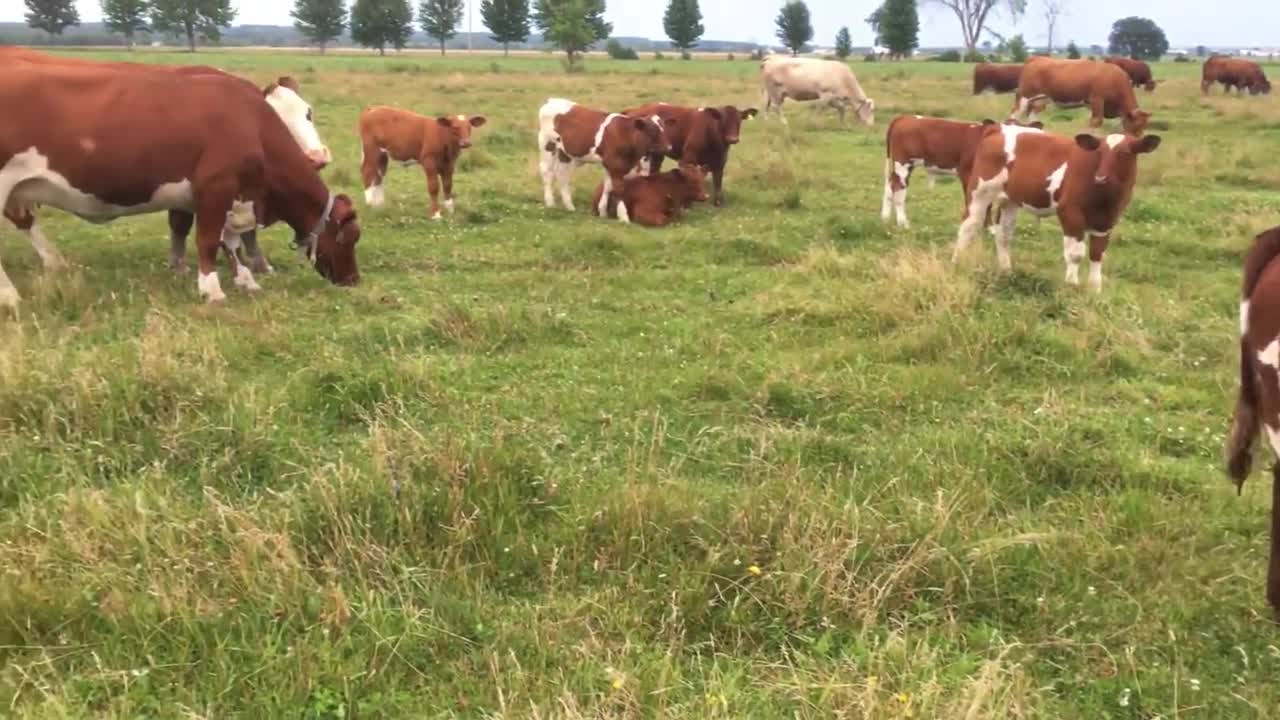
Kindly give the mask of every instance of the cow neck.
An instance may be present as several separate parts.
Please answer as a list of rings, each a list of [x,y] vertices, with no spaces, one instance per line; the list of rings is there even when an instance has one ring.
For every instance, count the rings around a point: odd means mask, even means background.
[[[269,171],[271,199],[269,203],[279,218],[293,229],[299,243],[312,245],[328,218],[333,204],[333,196],[315,169],[310,165],[290,135],[287,147],[276,143],[274,147],[281,147],[283,151],[270,153]]]

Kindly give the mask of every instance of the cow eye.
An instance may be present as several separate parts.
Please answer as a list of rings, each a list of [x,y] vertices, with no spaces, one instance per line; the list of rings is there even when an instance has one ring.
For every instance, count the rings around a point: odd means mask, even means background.
[[[309,122],[313,122],[313,113],[311,109],[308,109],[306,115],[306,120]]]

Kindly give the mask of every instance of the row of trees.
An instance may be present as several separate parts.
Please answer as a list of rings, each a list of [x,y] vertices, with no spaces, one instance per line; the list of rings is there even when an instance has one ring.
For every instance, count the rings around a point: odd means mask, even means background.
[[[220,29],[230,25],[237,13],[228,0],[100,0],[104,23],[109,31],[123,35],[131,48],[138,33],[151,31],[185,37],[190,48],[194,50],[197,38],[215,41],[220,38]],[[30,27],[58,36],[68,27],[78,25],[80,21],[74,0],[25,0],[27,11],[24,18]]]

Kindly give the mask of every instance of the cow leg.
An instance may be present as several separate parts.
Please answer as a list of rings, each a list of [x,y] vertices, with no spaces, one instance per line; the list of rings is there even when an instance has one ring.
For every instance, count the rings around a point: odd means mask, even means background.
[[[549,209],[553,209],[555,205],[554,189],[558,176],[560,162],[554,152],[544,151],[540,159],[539,167],[544,189],[544,206]]]
[[[361,172],[366,203],[372,207],[381,207],[385,202],[385,195],[383,185],[389,163],[389,156],[373,142],[364,142],[362,146],[362,153]]]
[[[723,162],[715,165],[711,168],[713,188],[713,202],[714,206],[719,207],[723,205],[723,194],[722,185],[724,173],[726,165]]]
[[[454,167],[451,163],[443,166],[440,169],[442,187],[445,199],[444,204],[444,208],[447,213],[451,215],[455,212],[455,205],[453,193],[453,175]]]
[[[242,243],[243,234],[235,232],[229,229],[224,229],[221,241],[235,285],[249,292],[255,292],[261,290],[248,266],[242,262],[239,253]]]
[[[221,288],[217,272],[216,263],[219,250],[222,246],[222,239],[226,218],[226,211],[208,210],[199,212],[196,217],[198,262],[197,287],[199,295],[205,298],[211,303],[224,301],[226,297]]]
[[[1089,285],[1091,290],[1096,293],[1100,292],[1102,287],[1102,263],[1105,252],[1109,244],[1109,233],[1089,233],[1089,252],[1090,262]]]
[[[965,217],[958,230],[956,244],[953,254],[953,263],[958,260],[981,229],[990,208],[1003,189],[1008,177],[1008,169],[1002,169],[999,175],[989,180],[983,180],[979,177],[974,188],[969,194],[970,198]]]
[[[36,218],[30,209],[20,211],[10,212],[6,210],[4,214],[14,225],[26,235],[34,250],[39,256],[46,271],[57,271],[66,267],[66,261],[57,249],[47,238],[36,224]]]
[[[1100,96],[1096,96],[1090,99],[1089,105],[1091,109],[1091,116],[1089,122],[1089,126],[1093,128],[1101,127],[1105,118],[1105,100]]]
[[[169,265],[172,270],[179,272],[186,272],[186,239],[194,223],[194,214],[182,211],[172,210],[168,214],[168,222],[170,230],[170,244],[171,242]]]
[[[1010,245],[1015,231],[1018,212],[1017,205],[1010,203],[1006,203],[999,209],[999,227],[995,234],[995,243],[999,270],[1007,272],[1011,270]]]
[[[240,235],[244,254],[252,271],[257,273],[268,274],[274,273],[274,269],[264,255],[258,242],[256,228]]]
[[[602,195],[599,207],[601,216],[605,216],[609,197],[615,187],[621,190],[625,182],[625,176],[621,175],[616,175],[611,171],[609,171],[604,182],[604,192]],[[630,219],[627,207],[622,197],[619,197],[617,205],[617,216],[619,221],[625,224],[630,224]]]
[[[1063,241],[1063,254],[1065,265],[1065,282],[1072,285],[1079,285],[1079,264],[1085,254],[1085,243],[1077,236],[1064,234]]]
[[[442,216],[438,199],[440,190],[440,179],[438,169],[434,161],[428,160],[422,164],[427,180],[428,190],[430,201],[430,217],[433,221],[442,219]]]
[[[887,179],[886,188],[886,206],[882,208],[882,218],[887,222],[889,213],[888,203],[891,201],[895,212],[897,225],[903,228],[909,228],[910,224],[906,214],[906,199],[909,180],[914,167],[912,163],[901,163],[894,161],[892,165],[892,171]]]

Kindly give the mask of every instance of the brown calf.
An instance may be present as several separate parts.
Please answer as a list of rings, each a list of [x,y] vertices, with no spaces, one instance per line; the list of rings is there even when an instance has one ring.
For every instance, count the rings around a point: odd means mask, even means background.
[[[236,253],[241,234],[278,219],[290,225],[321,275],[338,284],[358,282],[354,249],[361,233],[349,198],[331,193],[281,120],[256,89],[235,78],[221,75],[178,76],[170,73],[134,73],[88,66],[30,65],[0,73],[0,105],[9,109],[0,128],[0,207],[25,213],[36,205],[48,205],[99,223],[123,216],[173,210],[194,214],[199,252],[198,291],[212,301],[224,299],[215,266],[219,248],[226,248],[236,285],[248,290],[259,289],[249,268],[238,263]],[[17,303],[18,294],[0,269],[0,304]]]
[[[667,154],[671,149],[658,117],[643,118],[589,109],[568,100],[552,98],[540,108],[538,144],[541,156],[540,169],[544,187],[544,201],[547,208],[555,207],[553,183],[558,183],[561,199],[566,209],[573,210],[571,181],[573,168],[585,163],[600,163],[606,170],[605,191],[597,207],[597,214],[605,214],[606,195],[615,187],[621,187],[625,176],[639,165],[642,160],[653,154]],[[630,222],[625,204],[616,214],[621,222]]]
[[[1128,74],[1134,87],[1141,87],[1148,92],[1153,92],[1156,88],[1157,83],[1154,79],[1149,65],[1145,62],[1139,60],[1115,56],[1105,58],[1105,62],[1119,67]]]
[[[1086,60],[1064,60],[1033,56],[1025,65],[1017,92],[1012,117],[1033,118],[1048,100],[1064,108],[1088,106],[1091,110],[1090,127],[1101,127],[1104,118],[1120,117],[1127,132],[1140,136],[1149,123],[1150,113],[1140,110],[1128,73],[1114,65]]]
[[[1224,87],[1224,93],[1229,93],[1234,86],[1241,95],[1247,90],[1253,95],[1270,93],[1271,85],[1260,65],[1254,61],[1220,56],[1214,56],[1207,59],[1202,68],[1202,94],[1207,95],[1215,83],[1221,83]]]
[[[656,115],[660,120],[670,146],[667,156],[677,160],[681,166],[697,165],[709,168],[712,177],[714,205],[719,206],[723,203],[722,183],[730,148],[739,142],[742,121],[757,116],[756,108],[741,110],[734,106],[694,108],[660,103],[652,103],[622,111],[628,116],[651,117]],[[664,155],[656,153],[649,156],[649,173],[656,174],[661,170]]]
[[[1245,261],[1240,316],[1240,388],[1226,447],[1227,472],[1240,490],[1252,469],[1253,447],[1263,427],[1277,461],[1272,466],[1273,484],[1272,493],[1271,544],[1267,583],[1267,597],[1276,621],[1280,623],[1280,262],[1274,262],[1280,254],[1280,226],[1257,235]]]
[[[973,79],[973,94],[978,95],[988,90],[998,94],[1015,92],[1019,85],[1023,64],[1002,64],[980,63],[974,66]]]
[[[896,209],[897,224],[902,227],[909,227],[905,206],[910,177],[916,167],[922,166],[928,175],[930,187],[934,185],[936,175],[958,175],[967,198],[968,178],[972,163],[973,153],[987,128],[997,123],[987,118],[980,123],[955,121],[937,118],[902,115],[891,121],[886,136],[885,187],[882,206],[882,220],[888,222]],[[1019,125],[1016,121],[1007,119],[1006,124]],[[1043,125],[1036,122],[1029,126],[1039,128]]]
[[[1092,290],[1101,291],[1103,258],[1113,229],[1130,201],[1137,176],[1137,155],[1154,151],[1160,145],[1161,137],[1114,134],[1102,139],[1084,133],[1072,138],[1023,127],[998,126],[987,128],[974,154],[966,216],[958,231],[954,257],[957,261],[979,230],[984,214],[998,201],[1001,218],[995,235],[999,266],[1005,271],[1011,268],[1009,249],[1019,208],[1040,216],[1057,215],[1063,231],[1067,283],[1079,285],[1078,264],[1085,254],[1086,240],[1091,263],[1089,281]]]
[[[381,206],[385,201],[383,186],[390,161],[419,164],[426,175],[430,200],[430,216],[433,221],[442,218],[439,196],[442,183],[445,198],[444,207],[450,213],[454,212],[453,178],[457,160],[462,150],[470,147],[472,129],[486,124],[486,117],[461,115],[429,117],[396,108],[376,106],[365,109],[360,115],[358,125],[362,149],[361,171],[366,202],[371,206]]]
[[[616,188],[605,198],[605,186],[602,182],[594,192],[592,214],[600,214],[600,208],[605,208],[606,216],[612,218],[618,216],[619,208],[628,213],[634,222],[648,226],[665,226],[680,216],[681,211],[691,206],[695,201],[702,202],[708,199],[705,189],[705,172],[700,166],[682,166],[667,172],[645,176],[635,175],[626,177],[619,192]]]

